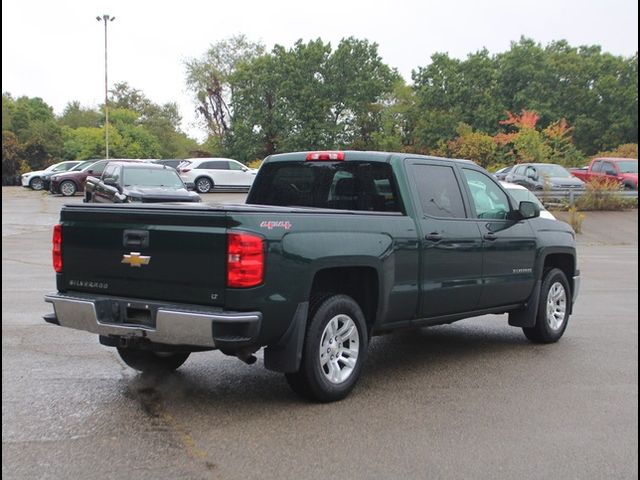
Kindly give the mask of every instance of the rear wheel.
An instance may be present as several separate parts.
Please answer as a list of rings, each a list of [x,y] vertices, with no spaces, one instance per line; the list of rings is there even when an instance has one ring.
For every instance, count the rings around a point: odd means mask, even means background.
[[[60,191],[63,196],[72,196],[76,194],[77,188],[74,182],[69,180],[65,181],[63,181],[60,185]]]
[[[30,180],[29,184],[30,188],[37,191],[42,190],[44,187],[44,182],[40,177],[36,177]]]
[[[526,337],[530,340],[537,343],[552,343],[558,341],[562,336],[568,323],[571,297],[571,291],[566,276],[562,270],[555,268],[546,272],[542,285],[539,302],[536,323],[535,327],[524,327],[523,331]]]
[[[365,358],[368,341],[365,319],[360,307],[352,298],[345,295],[334,295],[324,299],[313,313],[306,333],[301,366],[298,372],[285,374],[288,384],[297,394],[316,401],[325,402],[340,400],[348,395],[359,378]]]
[[[201,177],[196,180],[195,185],[196,190],[200,193],[207,193],[211,191],[213,187],[213,182],[209,179],[205,177]]]
[[[117,350],[122,360],[130,367],[136,370],[144,372],[166,372],[176,370],[186,361],[191,352],[160,352],[130,348],[122,348],[118,347]]]

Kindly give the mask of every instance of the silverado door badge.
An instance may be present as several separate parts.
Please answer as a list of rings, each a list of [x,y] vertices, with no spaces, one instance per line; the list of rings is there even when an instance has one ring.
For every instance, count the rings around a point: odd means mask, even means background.
[[[138,252],[132,252],[129,254],[124,254],[121,263],[129,264],[132,267],[141,267],[141,265],[145,265],[149,264],[151,256],[143,256]]]

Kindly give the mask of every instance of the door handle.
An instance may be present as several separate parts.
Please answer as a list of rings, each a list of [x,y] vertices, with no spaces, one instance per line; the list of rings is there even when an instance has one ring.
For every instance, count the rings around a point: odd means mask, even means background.
[[[487,233],[483,235],[483,237],[486,240],[493,241],[497,239],[498,238],[494,233],[490,232]]]
[[[437,232],[432,232],[428,234],[425,236],[426,240],[427,240],[436,242],[441,240],[442,238],[442,236]]]

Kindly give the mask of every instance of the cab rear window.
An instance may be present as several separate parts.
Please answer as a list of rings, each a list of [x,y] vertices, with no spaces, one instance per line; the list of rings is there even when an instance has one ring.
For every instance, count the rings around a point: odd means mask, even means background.
[[[274,162],[263,165],[250,193],[247,203],[268,205],[309,207],[360,211],[403,212],[390,164],[375,162]]]

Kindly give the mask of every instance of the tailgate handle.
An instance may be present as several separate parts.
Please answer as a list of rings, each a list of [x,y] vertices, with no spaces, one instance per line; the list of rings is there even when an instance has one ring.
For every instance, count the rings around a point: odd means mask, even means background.
[[[149,246],[149,232],[145,230],[125,230],[123,233],[123,245],[126,247],[145,248]]]

